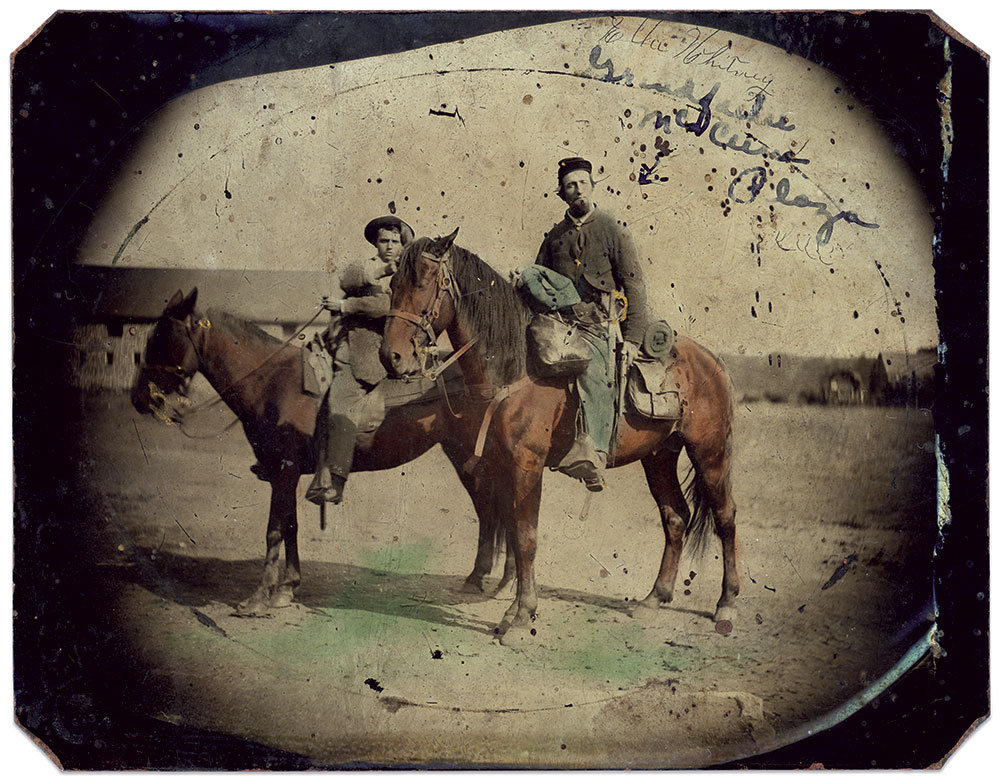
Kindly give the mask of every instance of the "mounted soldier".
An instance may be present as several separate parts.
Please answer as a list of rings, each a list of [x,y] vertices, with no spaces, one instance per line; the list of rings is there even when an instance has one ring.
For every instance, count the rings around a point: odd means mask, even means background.
[[[577,433],[574,443],[557,468],[568,475],[583,480],[589,490],[600,491],[604,486],[603,474],[611,447],[614,430],[618,383],[640,351],[648,321],[643,274],[633,240],[627,228],[593,202],[592,164],[580,156],[560,160],[558,165],[559,195],[568,205],[564,219],[547,232],[534,263],[572,281],[574,304],[559,309],[560,316],[580,330],[588,354],[585,368],[576,377],[574,382],[580,405]],[[617,368],[614,354],[615,344],[619,353]],[[545,284],[553,282],[551,274]]]
[[[341,502],[345,485],[351,470],[356,436],[367,413],[366,406],[370,391],[387,375],[378,358],[385,318],[388,313],[390,297],[389,284],[403,248],[414,237],[411,227],[396,216],[383,216],[369,221],[364,230],[365,239],[376,248],[376,254],[368,259],[352,263],[345,268],[339,281],[345,298],[331,301],[324,298],[323,305],[333,315],[325,339],[327,349],[333,357],[332,383],[324,399],[317,421],[318,462],[314,478],[306,494],[307,499],[316,504]]]

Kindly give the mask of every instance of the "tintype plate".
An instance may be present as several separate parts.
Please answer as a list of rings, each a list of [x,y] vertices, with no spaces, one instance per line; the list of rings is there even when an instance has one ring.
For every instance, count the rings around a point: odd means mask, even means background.
[[[377,767],[651,768],[924,767],[937,764],[987,711],[986,380],[986,56],[929,13],[665,13],[608,15],[548,12],[375,14],[61,13],[48,20],[13,57],[15,562],[14,677],[17,721],[67,769],[279,769]],[[731,476],[740,589],[735,614],[716,613],[724,562],[718,538],[683,553],[671,603],[638,611],[659,571],[665,531],[640,465],[609,469],[600,494],[557,472],[545,471],[536,542],[537,614],[512,643],[498,629],[514,590],[496,592],[503,560],[472,594],[465,588],[478,544],[477,510],[440,446],[389,470],[355,471],[322,530],[303,475],[293,499],[302,577],[294,591],[260,593],[271,490],[247,437],[260,419],[281,430],[279,404],[232,410],[215,395],[257,370],[255,339],[297,348],[328,324],[321,297],[339,298],[342,270],[373,253],[362,230],[373,216],[396,214],[424,237],[451,234],[503,276],[534,261],[542,239],[566,210],[557,193],[557,161],[578,155],[592,162],[595,202],[633,236],[652,314],[718,355],[732,382]],[[148,339],[167,308],[190,328],[215,329],[240,368],[209,384],[214,355],[177,354],[175,365],[146,366]],[[134,390],[149,397],[196,368],[183,423],[132,406]],[[384,447],[416,447],[406,433],[387,432]],[[197,288],[193,317],[176,307]],[[508,473],[484,476],[503,493]]]

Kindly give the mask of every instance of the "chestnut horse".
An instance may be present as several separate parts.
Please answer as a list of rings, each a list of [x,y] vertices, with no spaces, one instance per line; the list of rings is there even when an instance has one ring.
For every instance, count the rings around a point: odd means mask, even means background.
[[[296,489],[301,475],[314,472],[316,458],[313,434],[320,401],[302,391],[302,347],[284,343],[251,324],[219,310],[200,316],[195,310],[197,288],[186,299],[179,290],[168,303],[146,345],[145,360],[131,398],[139,413],[153,413],[163,420],[179,423],[184,411],[183,403],[191,378],[200,371],[243,424],[244,431],[262,468],[258,475],[270,482],[271,494],[263,577],[253,594],[236,608],[239,615],[264,615],[270,607],[288,606],[301,579],[297,535]],[[390,407],[372,439],[356,447],[353,465],[355,472],[394,468],[416,458],[438,443],[455,466],[480,518],[479,546],[474,568],[466,580],[466,590],[483,590],[483,577],[491,571],[494,553],[503,539],[503,528],[492,508],[492,481],[476,479],[459,468],[471,454],[449,431],[443,420],[450,415],[447,398]],[[501,588],[513,577],[510,551]],[[278,564],[283,542],[285,559],[284,569]]]
[[[504,514],[515,551],[517,586],[515,599],[497,630],[501,633],[530,624],[537,605],[534,565],[543,468],[558,464],[574,440],[577,403],[565,379],[541,379],[528,372],[525,332],[533,313],[514,286],[472,253],[453,244],[457,231],[446,238],[416,240],[407,245],[392,283],[391,309],[380,355],[391,376],[407,376],[419,371],[428,338],[445,330],[455,350],[466,349],[459,362],[469,389],[480,389],[479,413],[449,422],[467,443],[478,439],[483,458],[478,467],[498,482],[497,512]],[[651,420],[628,411],[619,423],[608,466],[616,467],[639,460],[660,513],[666,540],[659,572],[652,589],[638,608],[656,608],[671,601],[684,539],[701,548],[707,528],[713,527],[722,544],[724,575],[714,618],[720,631],[730,630],[740,583],[736,566],[735,506],[730,487],[733,406],[731,381],[720,361],[691,339],[677,339],[674,374],[684,410],[680,420]],[[695,473],[689,491],[694,507],[690,510],[676,474],[680,449],[685,448]]]

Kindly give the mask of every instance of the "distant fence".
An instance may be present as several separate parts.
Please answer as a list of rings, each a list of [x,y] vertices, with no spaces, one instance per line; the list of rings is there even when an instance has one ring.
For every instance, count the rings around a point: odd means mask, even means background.
[[[168,269],[117,269],[79,266],[73,273],[80,290],[79,301],[92,303],[73,313],[74,323],[53,351],[69,386],[86,391],[106,390],[127,391],[133,387],[144,359],[144,350],[154,324],[173,292],[199,288],[198,307],[223,309],[256,325],[276,338],[287,339],[314,316],[321,295],[336,294],[335,277],[325,272],[172,270]],[[925,407],[932,402],[937,352],[929,347],[910,353],[847,358],[769,354],[721,354],[728,368],[739,400],[748,403],[760,400],[796,404],[888,405],[915,404]],[[323,317],[305,333],[307,339],[324,327],[328,317]]]
[[[145,346],[153,328],[153,324],[133,324],[125,326],[121,334],[111,334],[106,324],[90,324],[72,328],[68,348],[69,385],[82,390],[98,390],[107,389],[124,391],[132,388],[138,376]]]
[[[53,352],[62,352],[59,359],[64,380],[72,387],[87,391],[96,390],[126,391],[134,387],[144,356],[144,349],[156,320],[175,291],[187,293],[197,286],[199,292],[198,303],[199,309],[219,308],[245,319],[273,336],[284,339],[291,336],[314,316],[321,296],[335,294],[339,289],[332,275],[324,271],[228,271],[92,267],[79,266],[74,269],[74,281],[78,288],[77,309],[72,312],[75,324],[66,328]],[[307,333],[307,339],[330,320],[323,316]]]
[[[916,404],[929,407],[933,397],[933,365],[922,367],[922,371],[895,377],[873,388],[869,374],[861,374],[855,368],[858,359],[853,359],[847,369],[844,360],[787,358],[780,364],[765,359],[723,356],[731,374],[739,401],[746,403],[766,400],[777,403],[846,405],[897,405]],[[135,386],[144,358],[145,346],[155,325],[149,322],[125,322],[116,324],[95,323],[75,326],[71,329],[63,361],[68,385],[83,391],[129,391]],[[299,330],[296,324],[256,323],[258,327],[276,338],[289,339]],[[325,327],[314,325],[304,331],[305,338],[293,340],[300,345]]]
[[[96,323],[75,326],[71,329],[64,357],[65,380],[71,387],[84,391],[130,391],[136,383],[144,358],[145,346],[156,324],[150,323],[124,323],[119,326]],[[274,337],[285,339],[295,335],[298,327],[269,323],[257,323],[258,327]],[[305,339],[296,338],[295,343],[302,344],[323,328],[314,326],[304,331]]]
[[[924,349],[911,354],[880,354],[875,358],[865,357],[841,358],[808,356],[754,355],[722,355],[723,360],[730,372],[738,400],[743,403],[752,403],[763,400],[774,403],[834,405],[839,406],[930,406],[933,400],[936,350]]]

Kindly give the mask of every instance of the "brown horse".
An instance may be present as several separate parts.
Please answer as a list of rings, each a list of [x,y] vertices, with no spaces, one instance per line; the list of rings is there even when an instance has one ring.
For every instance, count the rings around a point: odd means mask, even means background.
[[[262,468],[258,475],[270,482],[271,494],[263,577],[253,594],[236,608],[239,614],[256,615],[290,604],[301,579],[297,535],[296,490],[300,476],[314,471],[316,458],[313,434],[320,401],[302,392],[302,347],[281,342],[255,326],[221,311],[210,311],[206,317],[195,312],[197,288],[186,299],[179,290],[168,303],[147,343],[144,364],[132,395],[133,406],[141,413],[154,413],[163,420],[180,422],[189,382],[199,370],[243,424],[244,431]],[[460,468],[471,454],[444,424],[450,414],[445,397],[390,408],[373,438],[356,447],[353,465],[355,472],[388,469],[409,462],[439,443],[458,471],[459,478],[470,495],[480,521],[479,545],[473,572],[466,578],[466,590],[483,590],[483,579],[492,568],[494,554],[503,540],[503,529],[493,509],[492,481],[476,479]],[[512,576],[512,553],[509,554],[501,589]],[[282,542],[285,556],[284,569],[279,563]]]
[[[486,434],[480,468],[498,482],[497,510],[506,516],[516,556],[517,593],[498,630],[528,626],[537,607],[534,567],[543,468],[558,464],[574,440],[577,404],[565,380],[541,379],[529,373],[525,334],[532,312],[513,285],[473,254],[453,244],[457,231],[446,238],[416,240],[407,246],[392,282],[392,305],[380,355],[391,376],[414,374],[422,360],[423,344],[431,334],[446,331],[456,351],[471,344],[459,362],[469,388],[482,390],[478,412],[450,422],[468,443]],[[679,421],[649,420],[629,411],[619,423],[609,467],[641,460],[651,492],[658,506],[666,540],[658,578],[639,608],[657,608],[671,599],[685,537],[700,548],[711,525],[722,542],[724,576],[714,618],[721,632],[731,629],[739,583],[736,561],[735,508],[730,489],[731,447],[733,412],[731,382],[721,362],[694,341],[682,337],[676,344],[675,374],[683,403],[683,414]],[[676,474],[680,449],[685,448],[695,471],[689,492],[694,508],[690,510]]]

